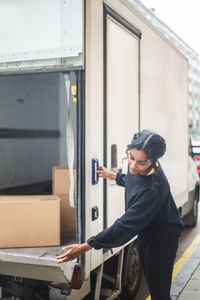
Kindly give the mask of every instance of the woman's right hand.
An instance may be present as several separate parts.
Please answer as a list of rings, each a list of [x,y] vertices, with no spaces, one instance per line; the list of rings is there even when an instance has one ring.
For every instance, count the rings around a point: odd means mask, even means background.
[[[116,180],[116,174],[107,170],[104,166],[99,166],[98,170],[97,171],[97,172],[100,178],[101,177],[105,179],[112,180]]]

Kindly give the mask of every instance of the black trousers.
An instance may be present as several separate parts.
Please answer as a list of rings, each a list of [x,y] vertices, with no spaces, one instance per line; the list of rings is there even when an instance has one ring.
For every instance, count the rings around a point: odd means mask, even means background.
[[[170,293],[172,277],[173,268],[176,254],[178,247],[178,237],[166,240],[156,240],[148,241],[144,239],[139,237],[138,240],[138,247],[140,259],[143,267],[144,275],[145,275],[151,296],[151,300],[170,300]]]

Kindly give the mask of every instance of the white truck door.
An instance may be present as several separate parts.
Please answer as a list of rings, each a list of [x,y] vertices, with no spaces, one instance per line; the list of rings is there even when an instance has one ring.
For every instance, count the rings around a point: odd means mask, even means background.
[[[139,127],[139,58],[140,32],[112,10],[106,6],[105,11],[105,35],[104,39],[105,53],[105,61],[106,63],[104,80],[105,94],[104,117],[104,124],[105,128],[104,132],[105,144],[104,162],[109,170],[120,171],[126,172],[128,167],[121,167],[124,165],[123,160],[126,156],[125,150],[128,143],[130,143],[134,133],[138,131]],[[110,225],[125,212],[124,189],[116,185],[115,182],[109,181],[104,188],[104,195],[105,223],[105,227]]]
[[[122,159],[126,156],[125,152],[126,146],[130,141],[134,132],[138,131],[139,123],[139,54],[140,32],[112,10],[105,5],[103,1],[95,0],[85,2],[86,19],[85,38],[85,137],[85,217],[85,240],[98,233],[109,225],[124,212],[125,208],[124,201],[124,189],[111,183],[103,184],[103,180],[99,179],[98,184],[92,184],[92,170],[91,166],[92,162],[98,159],[100,163],[111,169],[111,146],[114,153],[117,147],[117,165],[115,169],[122,167]],[[99,266],[108,255],[103,255],[103,249],[88,251],[84,257],[85,261],[84,266],[84,278],[88,278],[91,270]],[[93,218],[93,210],[97,208],[96,218]]]

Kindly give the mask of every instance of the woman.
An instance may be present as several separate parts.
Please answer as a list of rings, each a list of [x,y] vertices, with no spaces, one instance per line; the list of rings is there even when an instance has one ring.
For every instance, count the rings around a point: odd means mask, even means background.
[[[69,250],[66,254],[56,258],[62,260],[58,262],[73,260],[76,257],[94,247],[96,249],[117,247],[124,244],[138,234],[138,248],[140,257],[152,300],[169,300],[173,267],[178,245],[178,238],[183,227],[181,219],[170,190],[169,184],[158,160],[163,156],[166,150],[165,140],[159,135],[149,130],[144,130],[135,134],[131,143],[127,146],[128,162],[129,167],[127,175],[119,173],[116,174],[108,171],[102,166],[99,167],[98,173],[100,177],[111,180],[115,180],[118,185],[125,187],[125,197],[127,210],[120,218],[115,221],[113,225],[94,236],[88,239],[87,243],[65,247],[64,249]]]

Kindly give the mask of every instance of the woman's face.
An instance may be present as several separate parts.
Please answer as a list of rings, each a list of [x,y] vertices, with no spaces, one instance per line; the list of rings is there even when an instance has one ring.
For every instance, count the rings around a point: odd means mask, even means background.
[[[130,149],[128,153],[128,159],[129,171],[132,175],[141,174],[139,175],[144,175],[148,174],[151,169],[152,165],[152,163],[148,158],[145,152],[141,150],[131,149]]]

